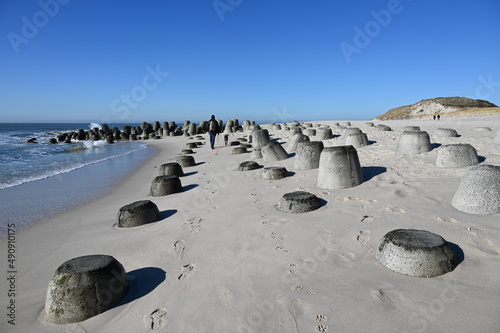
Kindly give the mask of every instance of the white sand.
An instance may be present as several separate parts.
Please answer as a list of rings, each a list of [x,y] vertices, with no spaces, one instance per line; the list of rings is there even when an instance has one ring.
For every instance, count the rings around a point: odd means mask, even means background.
[[[497,332],[500,328],[500,224],[500,214],[488,216],[466,214],[456,210],[449,203],[466,169],[444,169],[433,167],[436,151],[403,158],[395,153],[399,134],[404,126],[419,126],[430,134],[433,143],[471,143],[485,160],[484,164],[500,165],[499,141],[492,139],[500,126],[500,117],[376,122],[392,126],[393,132],[375,132],[364,126],[365,121],[353,121],[351,126],[359,126],[375,144],[357,149],[367,180],[357,187],[340,190],[322,190],[315,186],[317,170],[295,171],[293,157],[277,163],[255,160],[264,166],[284,166],[295,174],[282,180],[266,181],[259,178],[260,170],[242,172],[234,171],[239,163],[251,159],[249,154],[231,156],[232,146],[212,151],[207,145],[197,149],[194,156],[199,165],[183,169],[188,175],[181,178],[185,192],[158,198],[147,197],[151,181],[158,173],[159,166],[174,159],[167,151],[180,152],[188,140],[184,137],[171,137],[149,142],[162,151],[108,196],[17,233],[16,238],[16,326],[9,325],[5,313],[0,321],[0,332],[149,332],[153,326],[161,332]],[[58,266],[69,259],[87,254],[109,254],[122,263],[131,279],[131,290],[126,303],[78,324],[56,325],[44,321],[44,304],[48,283]],[[396,273],[385,268],[374,259],[377,243],[384,234],[398,228],[422,229],[436,233],[462,248],[465,258],[453,272],[435,278],[417,278]],[[164,220],[138,228],[118,229],[113,226],[118,208],[143,198],[154,201],[163,213]],[[277,211],[275,206],[282,194],[296,190],[308,191],[327,201],[326,205],[315,211],[303,214],[288,214]],[[3,312],[8,304],[7,243],[5,239],[0,242],[4,276],[0,280],[0,288]],[[431,133],[438,127],[455,128],[462,137],[456,138],[435,138]],[[324,143],[328,145],[344,145],[344,138],[340,137]],[[164,315],[151,319],[151,313],[162,308]],[[480,126],[491,126],[492,132],[475,131]],[[284,138],[285,132],[275,132],[274,137]],[[331,124],[328,120],[312,123]]]

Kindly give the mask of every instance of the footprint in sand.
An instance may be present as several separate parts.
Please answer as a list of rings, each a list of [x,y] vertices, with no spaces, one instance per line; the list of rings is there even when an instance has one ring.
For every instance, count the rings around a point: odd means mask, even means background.
[[[175,249],[177,255],[177,259],[179,260],[183,258],[186,250],[184,245],[185,243],[185,241],[181,239],[181,240],[176,241],[173,245]]]
[[[320,322],[328,320],[327,319],[327,317],[323,315],[319,315],[319,313],[316,317],[316,320]]]
[[[194,268],[194,265],[192,264],[187,264],[182,267],[181,270],[183,273],[178,276],[178,279],[181,280],[182,280],[188,277],[190,273]]]
[[[324,325],[319,325],[315,328],[320,332],[327,332],[329,327],[330,326]]]
[[[357,242],[362,246],[367,243],[370,239],[370,231],[368,230],[363,230],[359,232],[359,233],[356,237]]]
[[[393,291],[380,289],[374,289],[370,291],[370,296],[376,301],[380,302],[380,303],[384,308],[389,309],[393,309],[397,308],[401,300],[397,293]]]
[[[403,209],[398,207],[390,206],[388,207],[386,207],[385,211],[391,213],[398,213],[403,214],[407,212]]]
[[[147,319],[147,323],[149,327],[153,330],[158,330],[165,326],[165,317],[167,313],[167,310],[163,308],[159,308],[152,312]]]
[[[456,219],[449,217],[445,217],[435,216],[435,219],[438,221],[442,222],[446,222],[459,223]]]
[[[371,222],[375,219],[374,218],[373,216],[364,215],[360,221],[360,222],[364,223],[365,222]]]

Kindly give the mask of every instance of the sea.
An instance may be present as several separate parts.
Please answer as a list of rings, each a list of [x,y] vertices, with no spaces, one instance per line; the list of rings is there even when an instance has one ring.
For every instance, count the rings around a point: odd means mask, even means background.
[[[0,123],[0,237],[4,237],[7,224],[15,224],[17,229],[23,229],[67,210],[97,199],[108,193],[127,176],[134,171],[155,154],[156,149],[148,145],[146,141],[120,141],[109,145],[105,140],[96,141],[80,141],[74,140],[70,143],[49,144],[49,139],[58,137],[57,135],[81,129],[87,130],[102,126],[98,123]],[[141,124],[110,124],[110,128],[115,126],[122,130],[124,125],[137,126]],[[28,143],[27,140],[35,138],[37,143]]]

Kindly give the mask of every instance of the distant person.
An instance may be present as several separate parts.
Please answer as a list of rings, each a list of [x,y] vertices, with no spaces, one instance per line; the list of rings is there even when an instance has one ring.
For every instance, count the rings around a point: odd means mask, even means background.
[[[219,134],[219,126],[217,120],[216,120],[214,115],[212,115],[210,120],[209,121],[209,132],[211,149],[214,149],[215,141],[216,136]]]
[[[440,120],[440,115],[437,115],[437,120]]]
[[[433,120],[436,120],[436,115],[433,115]]]

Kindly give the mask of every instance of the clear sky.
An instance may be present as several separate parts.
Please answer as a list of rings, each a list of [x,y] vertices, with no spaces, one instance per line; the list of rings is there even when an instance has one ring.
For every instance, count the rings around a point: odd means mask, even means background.
[[[110,122],[205,120],[214,114],[221,119],[231,119],[285,122],[295,120],[371,119],[395,107],[411,104],[427,98],[457,96],[486,99],[500,106],[500,0],[494,0],[313,0],[125,0],[119,1],[85,0],[0,0],[0,122],[24,121],[43,122],[87,121]]]

